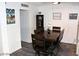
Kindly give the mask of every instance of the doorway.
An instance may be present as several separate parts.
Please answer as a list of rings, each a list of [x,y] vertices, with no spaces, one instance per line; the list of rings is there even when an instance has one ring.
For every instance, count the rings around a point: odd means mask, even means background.
[[[20,12],[20,26],[21,38],[21,44],[23,48],[23,42],[28,42],[29,34],[29,14],[28,10],[25,10],[21,9]]]

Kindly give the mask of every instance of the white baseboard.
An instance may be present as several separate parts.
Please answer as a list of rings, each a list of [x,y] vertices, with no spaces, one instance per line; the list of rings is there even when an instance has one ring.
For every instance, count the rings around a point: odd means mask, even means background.
[[[32,41],[28,41],[22,40],[23,42],[32,43]]]

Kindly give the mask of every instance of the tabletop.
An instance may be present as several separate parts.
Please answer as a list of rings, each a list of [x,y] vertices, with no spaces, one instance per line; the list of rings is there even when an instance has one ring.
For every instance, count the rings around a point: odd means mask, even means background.
[[[56,38],[58,38],[60,33],[58,32],[54,32],[51,30],[48,34],[48,31],[41,32],[37,34],[35,34],[37,39],[44,40],[44,39],[48,41],[54,41],[58,39]]]

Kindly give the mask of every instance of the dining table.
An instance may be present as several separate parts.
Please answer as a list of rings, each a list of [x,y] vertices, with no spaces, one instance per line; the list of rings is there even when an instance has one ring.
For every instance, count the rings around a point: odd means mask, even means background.
[[[44,45],[45,49],[49,47],[49,45],[50,47],[52,43],[56,42],[59,37],[60,33],[61,32],[55,32],[51,30],[49,31],[45,30],[42,32],[38,32],[40,33],[35,34],[35,37],[38,43],[36,43],[40,46]],[[40,41],[40,42],[39,43],[39,41]],[[44,43],[41,43],[42,42]]]
[[[40,40],[44,40],[51,43],[52,42],[56,41],[59,36],[60,32],[55,32],[51,30],[49,32],[45,30],[43,31],[45,32],[41,32],[37,34],[35,34],[36,39]]]
[[[50,31],[44,30],[44,31],[37,33],[35,33],[36,45],[37,45],[39,52],[40,50],[46,52],[48,49],[48,51],[52,49],[50,49],[50,48],[53,42],[54,44],[55,40],[56,42],[59,36],[60,36],[60,32],[55,32],[51,30]],[[42,48],[42,49],[41,50],[41,48]],[[48,52],[48,53],[49,53],[50,52]]]

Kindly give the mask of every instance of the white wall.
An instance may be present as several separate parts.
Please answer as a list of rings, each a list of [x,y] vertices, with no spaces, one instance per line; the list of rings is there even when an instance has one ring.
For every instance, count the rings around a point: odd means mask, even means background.
[[[3,54],[2,45],[2,40],[1,29],[1,20],[0,23],[0,56],[2,52]],[[0,12],[2,7],[1,3],[0,2]],[[0,14],[1,16],[1,12]],[[0,16],[0,18],[1,18],[1,17]]]
[[[36,28],[36,16],[38,12],[38,6],[30,4],[31,5],[30,10],[30,16],[29,14],[30,21],[30,25],[31,33],[34,33],[34,31]]]
[[[7,24],[7,33],[9,45],[9,52],[11,53],[21,48],[21,43],[20,30],[20,3],[16,2],[7,2],[6,4],[6,8],[15,9],[15,24]]]
[[[7,31],[6,18],[6,13],[5,6],[5,2],[0,2],[0,30],[1,28],[0,35],[1,33],[0,37],[1,35],[0,40],[1,44],[0,44],[2,48],[1,51],[2,49],[2,54],[0,55],[8,55],[9,53],[9,49],[7,36]],[[2,42],[1,43],[1,41],[2,41]]]
[[[76,38],[77,28],[78,20],[69,20],[69,13],[78,13],[79,15],[79,3],[62,3],[58,5],[52,5],[52,4],[44,6],[42,6],[38,8],[40,12],[41,11],[44,15],[44,26],[46,30],[48,26],[48,24],[51,24],[51,28],[52,30],[52,26],[57,25],[55,26],[60,26],[60,27],[65,29],[64,37],[63,38],[62,42],[69,43],[75,43],[76,42]],[[62,20],[53,20],[53,12],[59,12],[63,15],[60,16],[62,16]]]
[[[21,6],[21,3],[17,2],[7,2],[6,4],[6,8],[16,9],[15,10],[15,24],[8,24],[7,27],[7,34],[8,40],[9,44],[8,42],[9,48],[9,52],[11,53],[21,48],[21,37],[20,33],[21,35],[20,28],[20,9],[27,10],[28,10],[29,15],[28,13],[29,23],[28,21],[29,25],[29,30],[27,35],[30,36],[28,37],[26,42],[27,42],[31,43],[32,41],[31,37],[31,33],[33,33],[33,31],[35,27],[36,26],[32,26],[36,24],[34,23],[35,21],[35,17],[34,16],[36,12],[36,9],[34,9],[35,7],[31,5],[29,5],[28,9],[26,6],[26,8]],[[24,3],[27,4],[29,3]],[[32,23],[32,21],[33,21],[33,22]],[[26,21],[26,23],[27,23],[27,22]]]
[[[0,56],[3,52],[2,43],[2,39],[1,30],[1,26],[0,27]],[[0,24],[1,25],[1,23]]]

